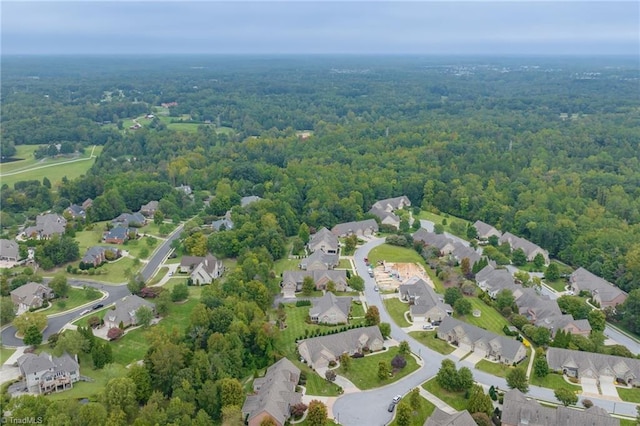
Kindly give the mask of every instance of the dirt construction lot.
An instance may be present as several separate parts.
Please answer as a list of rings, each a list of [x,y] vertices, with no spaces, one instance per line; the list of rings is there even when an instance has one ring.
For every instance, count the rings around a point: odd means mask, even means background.
[[[391,269],[397,270],[400,281],[404,281],[416,275],[426,280],[427,276],[424,270],[420,265],[413,263],[394,263]],[[392,265],[388,264],[386,264],[390,266]]]

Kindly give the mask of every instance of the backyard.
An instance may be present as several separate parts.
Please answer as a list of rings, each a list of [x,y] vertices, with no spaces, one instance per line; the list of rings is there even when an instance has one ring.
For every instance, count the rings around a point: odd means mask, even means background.
[[[405,367],[397,372],[391,377],[381,380],[378,378],[378,364],[381,362],[390,363],[393,358],[399,353],[399,347],[393,347],[383,352],[368,355],[362,358],[355,358],[351,360],[351,364],[347,372],[341,365],[336,371],[336,373],[345,377],[355,384],[359,389],[364,390],[370,389],[390,384],[397,381],[418,369],[417,361],[411,356],[404,356],[407,363]]]
[[[451,216],[447,214],[444,215],[422,210],[419,214],[415,216],[418,219],[427,220],[432,222],[435,224],[443,224],[443,220],[446,220],[446,224],[444,224],[444,231],[450,233],[466,240],[468,240],[466,234],[466,228],[470,222],[466,220]],[[459,229],[453,230],[451,225],[456,223],[453,228],[457,228],[464,229],[465,232],[459,232]]]
[[[403,327],[407,327],[411,325],[405,318],[404,313],[409,310],[409,303],[404,303],[397,298],[388,298],[383,300],[383,302],[387,311],[393,320],[398,326]]]
[[[417,263],[423,267],[434,284],[436,292],[442,293],[444,290],[441,280],[436,277],[434,272],[429,268],[422,256],[412,249],[385,244],[376,247],[370,251],[368,256],[369,260],[372,265],[377,265],[378,261],[385,261],[395,263]]]
[[[74,383],[73,388],[68,391],[50,394],[47,398],[51,400],[55,400],[78,399],[87,398],[91,400],[96,400],[98,396],[104,389],[108,381],[114,378],[126,376],[127,371],[123,366],[116,364],[108,364],[102,369],[94,369],[92,360],[90,354],[81,353],[78,355],[80,363],[80,371],[81,375],[90,377],[94,381],[90,382],[83,381]]]
[[[465,322],[495,333],[499,335],[504,335],[503,328],[506,324],[508,326],[510,325],[506,319],[492,307],[487,305],[481,300],[475,297],[466,297],[466,299],[470,301],[472,305],[472,310],[480,310],[481,314],[480,317],[474,317],[471,313],[467,315],[461,316],[454,314],[455,317]]]
[[[439,353],[444,355],[448,355],[456,349],[454,347],[442,339],[438,339],[436,335],[436,331],[413,331],[408,334],[422,344]]]

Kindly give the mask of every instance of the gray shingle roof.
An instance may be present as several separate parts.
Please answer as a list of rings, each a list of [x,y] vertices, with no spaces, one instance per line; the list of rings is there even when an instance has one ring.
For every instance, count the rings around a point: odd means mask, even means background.
[[[475,344],[482,341],[489,345],[493,343],[491,346],[499,345],[501,354],[504,358],[515,361],[520,361],[514,358],[523,346],[522,343],[514,339],[498,335],[467,323],[458,320],[451,317],[446,317],[439,326],[438,333],[448,333],[456,327],[460,327],[468,338]]]
[[[499,238],[500,243],[509,243],[512,249],[515,250],[519,248],[523,250],[526,255],[529,256],[537,250],[540,250],[547,254],[547,252],[537,245],[523,238],[517,236],[508,232]],[[548,253],[546,256],[548,257]]]
[[[594,373],[588,377],[602,375],[615,376],[626,380],[630,378],[636,379],[640,379],[640,360],[635,358],[628,358],[617,356],[586,352],[557,348],[549,348],[547,352],[547,360],[550,368],[554,370],[561,370],[567,366],[577,366],[579,377],[589,370]]]
[[[604,410],[595,406],[583,411],[560,406],[556,409],[540,405],[537,401],[527,399],[517,388],[505,393],[502,416],[502,423],[510,425],[555,426],[619,426],[620,422],[617,418],[613,418]]]
[[[144,216],[139,212],[133,213],[123,213],[114,219],[113,218],[112,223],[121,223],[126,226],[130,226],[135,224],[139,225],[143,225],[146,220]]]
[[[339,254],[330,254],[326,253],[321,250],[316,250],[309,256],[300,260],[300,267],[307,270],[307,266],[316,262],[322,263],[322,264],[327,266],[327,268],[337,266],[339,263]]]
[[[350,297],[336,297],[332,292],[326,292],[322,297],[312,300],[313,305],[309,312],[310,316],[315,317],[319,316],[330,309],[335,306],[347,317],[348,317],[350,310],[352,298]]]
[[[411,206],[410,200],[405,196],[396,197],[380,200],[373,204],[372,208],[374,208],[389,211],[393,211],[404,207],[405,206]]]
[[[359,231],[362,233],[369,231],[378,232],[379,228],[377,222],[373,219],[366,219],[368,220],[350,222],[338,224],[333,227],[331,231],[334,235],[338,236],[351,234],[355,234]]]
[[[30,282],[15,289],[10,292],[11,298],[14,304],[21,303],[31,307],[35,299],[42,299],[40,295],[45,294],[45,296],[50,297],[54,294],[52,289],[44,284],[34,282]]]
[[[423,315],[434,307],[438,307],[442,311],[446,313],[450,313],[454,311],[449,304],[444,303],[441,299],[427,283],[422,279],[416,276],[409,279],[399,286],[399,291],[402,296],[413,300],[413,305],[411,305],[410,310],[412,315]]]
[[[602,301],[610,301],[622,294],[626,296],[628,294],[611,283],[581,267],[571,274],[569,281],[573,284],[580,290],[587,290],[591,292],[597,291]]]
[[[17,363],[22,372],[27,375],[48,370],[70,372],[76,371],[80,368],[78,364],[68,353],[64,353],[61,357],[52,357],[49,353],[43,352],[39,355],[28,353],[24,354],[18,358]]]
[[[432,415],[428,418],[424,425],[425,426],[477,426],[470,413],[466,410],[460,412],[456,412],[452,414],[447,413],[438,408],[436,408]]]
[[[323,227],[314,234],[309,241],[308,245],[311,250],[315,250],[322,249],[326,252],[330,250],[334,250],[337,251],[339,247],[339,243],[338,238],[325,227]]]
[[[145,306],[151,309],[155,309],[155,305],[136,295],[129,295],[115,302],[115,309],[111,309],[107,310],[104,316],[104,319],[116,324],[123,322],[125,325],[137,323],[137,320],[134,315],[141,306]]]
[[[414,241],[420,241],[430,246],[436,247],[440,250],[448,244],[453,245],[454,241],[443,234],[438,234],[430,232],[423,228],[421,228],[413,234]]]
[[[44,237],[49,237],[54,234],[64,234],[67,221],[61,216],[57,214],[50,213],[36,216],[36,225],[25,229],[24,233],[29,236],[32,234],[38,234]]]
[[[4,239],[0,239],[0,258],[12,258],[19,259],[19,247],[16,241]]]
[[[245,207],[252,203],[262,200],[262,198],[258,196],[247,196],[241,198],[241,207]]]
[[[497,234],[498,238],[501,234],[501,232],[499,231],[494,227],[482,221],[478,220],[473,224],[473,225],[477,231],[478,235],[478,236],[482,237],[484,236],[495,235]]]
[[[472,266],[481,259],[481,255],[472,248],[464,245],[456,241],[454,244],[454,248],[451,254],[460,262],[465,258],[468,258],[471,266]]]
[[[339,333],[307,339],[300,342],[299,345],[303,344],[307,346],[311,358],[310,362],[314,364],[322,357],[331,354],[335,359],[344,353],[352,353],[356,350],[370,345],[375,340],[384,341],[383,337],[378,326],[371,326],[352,329]]]

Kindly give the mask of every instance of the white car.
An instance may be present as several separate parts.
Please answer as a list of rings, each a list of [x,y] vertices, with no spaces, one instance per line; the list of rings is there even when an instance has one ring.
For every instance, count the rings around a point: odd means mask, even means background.
[[[402,397],[401,395],[396,395],[395,397],[394,395],[393,402],[394,404],[398,404],[400,401]]]
[[[432,330],[434,328],[432,324],[430,323],[425,323],[422,328],[424,329],[422,330]]]
[[[90,309],[86,309],[82,311],[79,316],[82,316],[91,312],[93,311]]]

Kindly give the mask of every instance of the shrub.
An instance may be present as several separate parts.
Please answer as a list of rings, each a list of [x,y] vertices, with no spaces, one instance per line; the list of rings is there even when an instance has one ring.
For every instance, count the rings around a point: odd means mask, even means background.
[[[296,419],[298,419],[302,417],[307,409],[308,408],[306,404],[305,404],[301,402],[292,406],[290,410],[291,415]]]
[[[309,300],[297,300],[295,304],[296,307],[311,306],[311,301]]]
[[[335,367],[337,364],[335,360],[331,360],[328,365],[330,367]]]
[[[401,355],[397,355],[392,359],[391,364],[391,366],[395,369],[400,370],[398,369],[402,369],[406,366],[407,362],[405,358]]]
[[[122,329],[117,327],[113,327],[108,330],[107,336],[109,340],[115,340],[121,337],[124,333]]]
[[[352,355],[352,358],[363,358],[364,356],[364,354],[360,352],[357,352]]]
[[[325,378],[329,381],[333,382],[334,381],[336,377],[336,373],[332,370],[327,370],[325,373]]]

